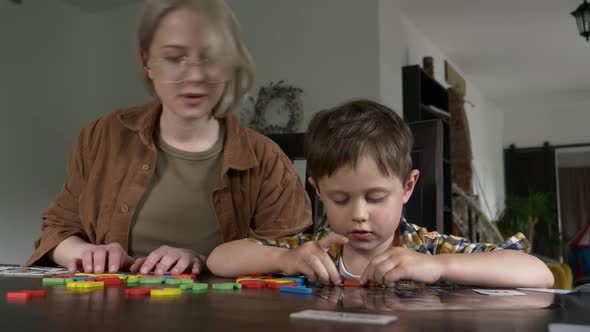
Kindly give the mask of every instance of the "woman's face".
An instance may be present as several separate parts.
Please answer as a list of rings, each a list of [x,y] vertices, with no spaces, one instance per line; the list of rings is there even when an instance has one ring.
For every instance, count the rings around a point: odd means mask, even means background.
[[[225,52],[219,51],[222,47],[223,39],[213,32],[208,19],[203,15],[193,10],[186,8],[180,8],[170,12],[162,18],[154,36],[145,59],[147,72],[152,82],[156,92],[163,104],[163,111],[186,121],[192,121],[209,117],[222,96],[229,78],[229,72],[228,67],[220,56]]]

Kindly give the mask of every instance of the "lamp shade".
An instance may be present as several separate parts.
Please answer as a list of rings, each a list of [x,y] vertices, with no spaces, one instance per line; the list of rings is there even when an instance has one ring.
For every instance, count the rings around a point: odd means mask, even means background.
[[[579,34],[583,37],[585,37],[587,41],[590,39],[590,4],[588,4],[586,0],[574,11],[570,14],[575,17]]]

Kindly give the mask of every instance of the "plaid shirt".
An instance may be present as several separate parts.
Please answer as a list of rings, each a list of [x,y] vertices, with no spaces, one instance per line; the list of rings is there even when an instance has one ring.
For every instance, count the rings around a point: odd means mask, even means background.
[[[527,254],[530,250],[530,243],[526,237],[520,232],[514,235],[499,245],[484,243],[472,243],[467,239],[452,235],[448,236],[437,232],[429,232],[426,228],[409,223],[403,218],[402,218],[398,227],[403,247],[418,252],[432,255],[454,253],[473,253],[507,249],[525,251]],[[264,245],[290,249],[295,248],[309,241],[317,241],[331,233],[332,231],[324,218],[316,231],[312,234],[306,234],[300,233],[296,235],[277,239],[260,240],[249,238],[245,240]],[[336,264],[340,258],[342,251],[342,246],[338,244],[333,244],[327,252]]]

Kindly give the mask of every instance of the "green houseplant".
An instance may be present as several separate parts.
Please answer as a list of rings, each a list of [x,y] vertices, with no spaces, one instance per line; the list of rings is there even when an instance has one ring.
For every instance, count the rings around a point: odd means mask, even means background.
[[[498,227],[503,236],[508,236],[520,231],[526,235],[532,246],[534,239],[535,226],[540,223],[545,224],[549,240],[548,246],[553,248],[559,245],[558,235],[552,230],[552,226],[556,221],[556,217],[550,206],[549,194],[542,192],[532,192],[527,196],[509,195],[506,201],[506,207],[497,224]]]

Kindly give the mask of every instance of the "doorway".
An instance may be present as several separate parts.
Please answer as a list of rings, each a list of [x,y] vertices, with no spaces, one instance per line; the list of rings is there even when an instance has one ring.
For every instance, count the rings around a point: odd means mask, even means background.
[[[557,178],[559,215],[561,228],[560,230],[565,250],[577,233],[585,227],[590,220],[590,145],[585,146],[570,147],[556,149]]]

